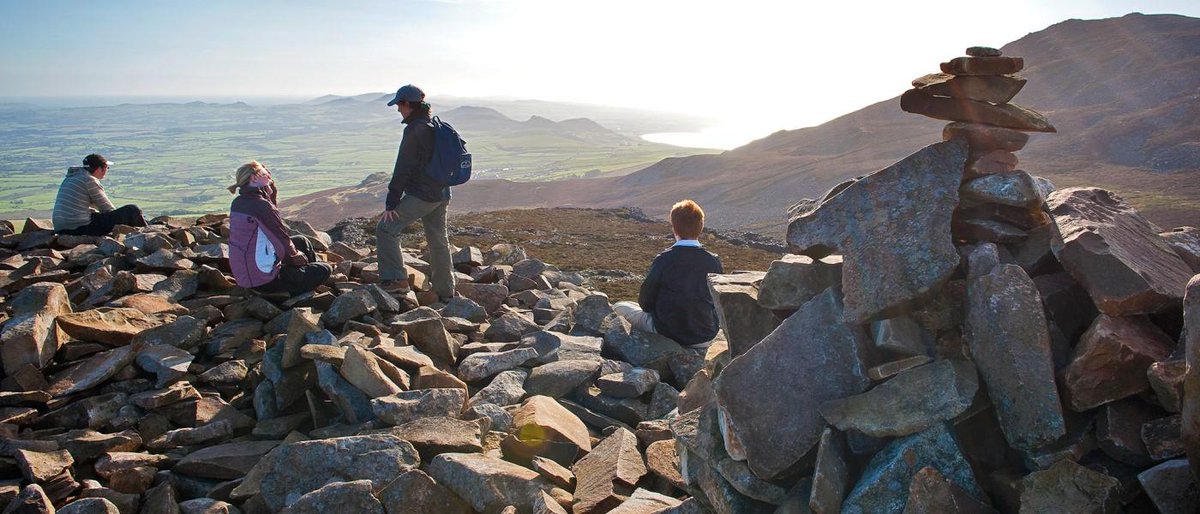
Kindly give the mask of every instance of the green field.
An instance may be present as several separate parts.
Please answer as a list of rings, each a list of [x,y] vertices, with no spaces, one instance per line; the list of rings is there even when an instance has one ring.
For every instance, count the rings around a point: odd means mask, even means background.
[[[378,103],[346,99],[317,105],[302,104],[263,106],[206,103],[125,105],[85,108],[48,108],[11,104],[0,106],[0,218],[23,218],[29,215],[47,216],[66,167],[78,164],[84,155],[97,151],[117,163],[103,183],[115,205],[137,203],[148,215],[201,213],[226,210],[231,197],[225,189],[238,165],[255,158],[272,169],[285,198],[360,182],[368,174],[391,171],[403,127],[398,113]],[[459,129],[473,154],[477,177],[532,181],[628,172],[668,157],[709,152],[652,143],[587,124],[503,120],[477,127],[468,115],[456,120],[451,110],[444,117]]]

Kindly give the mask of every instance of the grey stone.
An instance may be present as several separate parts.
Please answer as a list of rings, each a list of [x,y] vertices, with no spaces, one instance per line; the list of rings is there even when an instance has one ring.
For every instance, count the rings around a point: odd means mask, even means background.
[[[827,428],[822,433],[818,446],[816,461],[812,478],[812,485],[808,505],[814,512],[836,512],[840,510],[842,502],[850,485],[849,471],[846,460],[846,451],[840,435]]]
[[[371,480],[374,489],[380,490],[401,473],[416,468],[420,461],[418,453],[411,444],[392,435],[370,435],[298,442],[281,446],[267,456],[267,470],[260,484],[262,498],[271,510],[278,510],[305,494],[315,490],[332,481]]]
[[[1009,445],[1016,449],[1032,449],[1052,442],[1066,433],[1055,378],[1048,331],[1040,298],[1033,282],[1018,265],[1004,264],[994,267],[991,271],[970,280],[968,287],[968,300],[965,336],[981,377],[996,408],[996,414]]]
[[[449,334],[440,320],[435,318],[424,319],[402,324],[403,329],[407,335],[411,344],[440,365],[449,366],[457,362],[460,344]]]
[[[908,501],[909,485],[914,475],[923,468],[928,466],[938,470],[953,483],[978,499],[983,494],[975,479],[972,469],[963,456],[948,428],[943,424],[938,424],[922,432],[892,441],[868,462],[859,480],[843,504],[841,511],[847,514],[878,513],[901,513]]]
[[[39,368],[50,362],[57,350],[67,339],[67,335],[54,322],[58,315],[71,312],[71,304],[64,286],[58,283],[42,282],[27,286],[11,298],[12,317],[6,320],[0,330],[0,353],[5,374],[12,377],[23,364],[31,364]]]
[[[876,347],[892,352],[908,356],[927,355],[932,338],[925,330],[910,317],[906,316],[892,318],[873,322],[869,328]]]
[[[424,513],[455,514],[474,514],[472,508],[448,489],[437,483],[428,475],[419,469],[415,469],[402,474],[379,493],[379,499],[388,514],[419,514]]]
[[[244,477],[269,452],[280,445],[280,441],[238,441],[208,447],[190,453],[172,467],[172,471],[198,477],[225,480],[232,480]]]
[[[1026,172],[1018,170],[1011,173],[986,175],[965,183],[960,190],[960,194],[964,200],[987,203],[993,203],[1025,208],[1036,208],[1043,200],[1033,178]]]
[[[103,498],[82,498],[74,501],[57,510],[57,514],[120,514],[120,512],[115,504],[108,500]]]
[[[527,379],[528,373],[519,369],[502,372],[496,375],[487,386],[479,390],[468,402],[468,408],[474,405],[482,403],[489,403],[501,406],[513,405],[519,403],[526,393],[523,385]]]
[[[638,367],[651,368],[664,373],[669,369],[668,361],[671,356],[688,351],[674,341],[664,336],[631,328],[629,323],[614,313],[606,323],[608,329],[605,333],[601,355],[607,358],[620,360]]]
[[[1188,226],[1186,227],[1178,227],[1174,229],[1163,232],[1159,234],[1166,242],[1191,268],[1193,272],[1200,273],[1200,229]]]
[[[816,297],[791,316],[769,336],[749,351],[730,362],[716,379],[715,386],[718,401],[735,433],[745,445],[750,468],[761,478],[772,478],[787,470],[809,451],[818,440],[824,424],[816,408],[824,402],[862,392],[869,384],[861,353],[869,342],[859,326],[844,323],[841,300],[832,288]]]
[[[537,351],[532,348],[518,348],[502,352],[487,352],[475,353],[467,356],[459,363],[458,376],[466,382],[475,382],[514,368],[525,362],[537,357]]]
[[[392,425],[401,425],[419,418],[435,416],[460,417],[467,399],[465,390],[456,388],[433,388],[400,392],[394,395],[371,399],[371,407],[376,416],[381,420]]]
[[[533,503],[541,491],[545,491],[558,498],[568,494],[560,489],[554,488],[535,472],[525,467],[481,454],[463,454],[447,453],[435,457],[428,467],[428,473],[437,483],[447,488],[466,501],[478,512],[497,512],[507,506],[515,506],[521,511],[530,511]]]
[[[455,317],[462,318],[475,323],[481,323],[487,320],[487,311],[477,303],[468,298],[459,296],[451,299],[443,308],[440,312],[441,316],[446,317]]]
[[[1185,514],[1200,511],[1200,487],[1197,487],[1196,481],[1189,471],[1187,459],[1177,459],[1165,462],[1138,474],[1138,480],[1147,495],[1162,514]]]
[[[561,360],[535,367],[530,372],[524,384],[524,389],[531,395],[542,395],[557,398],[567,395],[580,385],[596,376],[600,368],[600,361],[596,360]]]
[[[709,288],[718,317],[720,327],[727,339],[732,357],[740,355],[759,342],[778,326],[782,321],[768,308],[759,304],[759,289],[754,283],[764,280],[762,273],[742,273],[734,274],[710,275],[708,279]]]
[[[801,255],[789,255],[771,263],[759,288],[758,301],[761,306],[774,310],[789,310],[796,309],[824,290],[841,284],[842,259],[841,255],[832,255],[817,259]]]
[[[822,416],[832,425],[843,431],[854,430],[873,437],[888,437],[903,436],[924,430],[936,424],[952,419],[965,411],[971,405],[979,385],[974,367],[967,361],[941,360],[903,372],[864,393],[830,401],[819,406]]]
[[[364,289],[358,289],[338,296],[331,307],[321,315],[321,323],[326,327],[340,327],[348,321],[376,311],[378,305],[370,292]]]
[[[630,431],[618,428],[571,468],[577,479],[577,483],[574,493],[573,513],[588,514],[608,512],[621,503],[621,497],[631,493],[635,485],[647,471],[638,447],[636,436]]]
[[[138,366],[157,377],[156,387],[162,388],[186,375],[194,358],[192,354],[182,349],[169,345],[145,346],[136,356],[135,360]]]
[[[488,422],[468,421],[450,417],[427,417],[417,419],[391,429],[389,433],[412,444],[423,459],[427,462],[437,455],[454,452],[459,453],[483,452],[481,431]]]
[[[581,329],[590,335],[602,335],[606,332],[605,320],[614,312],[607,296],[603,294],[592,294],[579,301],[574,311],[574,321],[576,329]]]
[[[1109,514],[1116,513],[1120,505],[1120,499],[1118,493],[1120,483],[1114,478],[1081,466],[1070,460],[1061,460],[1046,470],[1035,472],[1027,476],[1021,481],[1020,506],[1022,512],[1102,513]]]
[[[493,320],[484,334],[485,340],[496,342],[505,342],[520,341],[523,336],[540,330],[540,327],[531,319],[526,315],[514,312],[509,312]]]
[[[636,398],[651,391],[659,382],[659,374],[653,370],[641,368],[636,368],[626,372],[601,376],[596,382],[601,391],[610,396],[618,398]]]
[[[367,514],[384,514],[384,509],[380,502],[373,495],[373,483],[369,480],[357,480],[359,481],[337,482],[328,484],[301,496],[280,512],[286,514],[322,514],[330,512],[351,512]]]
[[[889,317],[908,307],[949,279],[960,260],[953,243],[950,227],[951,215],[958,202],[958,190],[967,156],[966,144],[956,140],[931,145],[881,171],[857,181],[810,212],[790,220],[788,242],[793,252],[821,258],[836,247],[844,257],[841,286],[846,298],[845,320],[857,323]]]

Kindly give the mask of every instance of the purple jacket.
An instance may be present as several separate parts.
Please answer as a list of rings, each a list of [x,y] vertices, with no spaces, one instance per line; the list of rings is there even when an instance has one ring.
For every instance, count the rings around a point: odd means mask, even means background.
[[[284,261],[292,265],[304,265],[304,259],[292,243],[275,203],[276,189],[273,184],[261,188],[242,186],[232,203],[230,215],[229,259],[231,270],[238,285],[244,287],[257,287],[267,284],[276,278]]]

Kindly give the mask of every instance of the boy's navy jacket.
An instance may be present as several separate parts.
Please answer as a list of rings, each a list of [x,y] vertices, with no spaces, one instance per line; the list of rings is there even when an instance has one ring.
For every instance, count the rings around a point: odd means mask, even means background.
[[[434,150],[435,130],[428,115],[413,114],[403,121],[405,127],[385,201],[385,210],[394,210],[403,195],[408,194],[427,202],[439,203],[450,199],[450,189],[437,184],[423,171],[432,158]]]
[[[707,274],[712,273],[723,273],[722,264],[717,256],[700,247],[676,245],[659,254],[653,261],[649,272],[640,290],[639,301],[642,310],[651,314],[656,332],[686,346],[699,344],[712,340],[718,331],[718,320],[714,302],[708,287]]]

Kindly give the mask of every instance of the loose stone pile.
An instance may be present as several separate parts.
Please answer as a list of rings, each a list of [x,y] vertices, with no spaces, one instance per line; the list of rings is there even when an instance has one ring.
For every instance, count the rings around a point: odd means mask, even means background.
[[[293,298],[267,298],[235,286],[228,274],[227,217],[160,218],[144,229],[121,227],[113,237],[56,236],[40,220],[27,220],[20,234],[0,223],[0,505],[4,512],[66,512],[671,513],[1197,512],[1200,493],[1200,274],[1200,234],[1190,226],[1163,233],[1110,192],[1092,188],[1060,190],[1015,168],[1026,130],[1053,130],[1041,115],[1008,103],[1021,87],[1020,60],[975,47],[901,97],[904,108],[951,120],[939,143],[791,209],[787,254],[765,271],[709,276],[723,331],[704,355],[631,328],[581,276],[541,262],[511,243],[455,252],[459,296],[442,305],[429,289],[425,261],[406,256],[415,293],[399,300],[379,290],[376,256],[353,240],[337,241],[301,222],[288,223],[295,233],[309,236],[337,271],[317,292]]]
[[[428,265],[414,255],[406,258],[416,293],[400,301],[377,288],[377,263],[370,251],[333,240],[303,223],[288,223],[295,233],[308,235],[337,270],[317,292],[293,298],[268,298],[237,287],[228,276],[227,217],[212,215],[193,220],[161,218],[142,230],[121,226],[114,237],[55,236],[36,219],[0,238],[3,371],[0,398],[0,504],[9,512],[194,512],[502,512],[651,512],[688,504],[666,416],[675,411],[681,389],[705,363],[703,357],[659,336],[635,332],[613,312],[608,297],[583,287],[583,277],[527,257],[519,246],[500,244],[485,252],[469,246],[454,253],[459,296],[442,305],[427,284]]]

